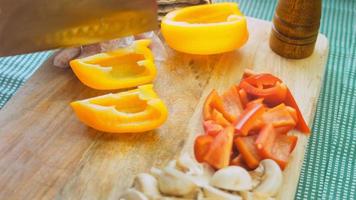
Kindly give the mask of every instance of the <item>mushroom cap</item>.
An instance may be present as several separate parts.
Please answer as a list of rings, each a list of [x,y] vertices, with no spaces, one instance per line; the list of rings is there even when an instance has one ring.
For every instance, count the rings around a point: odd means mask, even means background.
[[[228,166],[230,167],[223,168],[215,172],[210,182],[211,185],[216,187],[222,189],[233,191],[244,191],[252,189],[252,180],[250,174],[244,168],[237,166]]]

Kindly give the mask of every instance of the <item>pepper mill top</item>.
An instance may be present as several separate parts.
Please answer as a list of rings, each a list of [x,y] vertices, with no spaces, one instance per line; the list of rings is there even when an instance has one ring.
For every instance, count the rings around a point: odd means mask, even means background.
[[[314,49],[318,34],[320,24],[321,12],[321,0],[279,0],[274,16],[272,30],[270,38],[270,46],[272,50],[283,57],[297,59],[305,58],[311,55]]]

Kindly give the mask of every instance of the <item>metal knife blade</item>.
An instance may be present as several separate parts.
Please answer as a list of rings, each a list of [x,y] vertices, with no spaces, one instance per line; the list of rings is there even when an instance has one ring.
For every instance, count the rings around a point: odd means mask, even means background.
[[[155,0],[15,0],[0,0],[0,56],[4,56],[58,48],[63,47],[76,46],[94,43],[111,39],[135,34],[152,30],[157,28],[157,4]]]

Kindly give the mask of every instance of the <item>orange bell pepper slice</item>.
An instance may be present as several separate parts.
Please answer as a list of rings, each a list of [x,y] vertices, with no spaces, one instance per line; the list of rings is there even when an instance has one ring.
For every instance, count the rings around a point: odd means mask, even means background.
[[[219,121],[224,124],[221,125],[226,125],[226,121],[227,120],[228,122],[232,122],[237,119],[235,115],[234,117],[234,114],[228,112],[225,108],[223,100],[219,95],[216,90],[212,90],[210,94],[208,96],[204,104],[203,111],[203,116],[204,120],[215,120]],[[227,119],[225,120],[221,118],[223,118]]]
[[[232,51],[244,45],[248,39],[247,20],[239,10],[237,3],[215,3],[213,4],[202,5],[187,7],[176,10],[167,14],[162,20],[161,27],[161,31],[164,38],[168,45],[175,50],[190,54],[207,55]]]
[[[272,124],[268,124],[261,130],[255,143],[257,147],[260,156],[264,159],[271,159],[277,162],[281,168],[283,170],[287,166],[290,154],[294,149],[296,145],[298,138],[295,136],[290,136],[279,134],[276,132]]]
[[[289,109],[282,103],[283,104],[279,104],[279,105],[267,110],[263,115],[262,117],[265,123],[270,123],[275,127],[280,127],[287,126],[295,128],[296,122],[293,117],[290,113]]]
[[[89,87],[100,90],[108,90],[129,88],[134,87],[152,82],[156,76],[156,69],[151,51],[148,47],[150,40],[138,40],[128,47],[115,50],[111,52],[97,54],[89,57],[77,59],[70,62],[70,66],[75,74],[81,82]]]
[[[251,103],[253,104],[248,104],[246,108],[243,112],[239,117],[235,125],[235,132],[240,136],[247,136],[249,133],[249,131],[256,127],[256,121],[260,120],[265,111],[265,108],[263,104],[261,103]]]
[[[243,108],[245,108],[249,101],[249,100],[248,96],[245,90],[241,89],[239,89],[239,94],[240,100],[243,106]]]
[[[235,145],[240,153],[240,154],[242,157],[247,166],[251,169],[253,169],[257,168],[261,159],[261,158],[257,150],[257,148],[255,144],[256,138],[255,134],[254,136],[238,137],[234,140]]]
[[[203,124],[204,129],[205,133],[212,136],[216,136],[217,134],[223,130],[223,126],[213,120],[206,120],[208,121],[204,121]]]
[[[194,152],[196,160],[201,163],[202,162],[204,162],[205,156],[207,153],[212,143],[213,143],[214,137],[210,135],[200,135],[195,139],[194,148]]]
[[[72,102],[71,105],[80,121],[93,128],[101,131],[113,133],[134,132],[143,132],[152,130],[159,127],[166,121],[168,112],[166,107],[162,100],[158,98],[157,94],[155,93],[151,84],[140,86],[136,89],[114,94],[109,94],[79,101]]]
[[[231,121],[232,123],[236,122],[237,118],[243,111],[243,105],[240,99],[240,96],[238,91],[236,87],[235,86],[231,86],[222,96],[222,98],[224,109],[225,111],[230,114]]]
[[[224,128],[224,130],[219,133],[215,136],[213,141],[204,157],[204,162],[208,163],[208,164],[216,169],[220,169],[225,167],[229,165],[233,142],[234,128],[231,126],[229,126]]]
[[[291,107],[295,109],[297,115],[298,121],[296,125],[296,129],[304,133],[310,133],[310,129],[307,124],[303,117],[303,116],[300,110],[298,105],[295,100],[290,90],[288,90],[287,93],[285,101],[284,101],[286,105]]]

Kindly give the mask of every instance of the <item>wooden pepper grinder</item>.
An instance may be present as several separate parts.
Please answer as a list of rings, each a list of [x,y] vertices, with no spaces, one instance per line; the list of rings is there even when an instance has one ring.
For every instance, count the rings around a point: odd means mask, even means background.
[[[311,55],[314,49],[318,34],[320,24],[321,12],[321,0],[279,0],[273,20],[273,24],[270,39],[270,47],[273,51],[282,56],[287,58],[298,59],[305,58]]]

